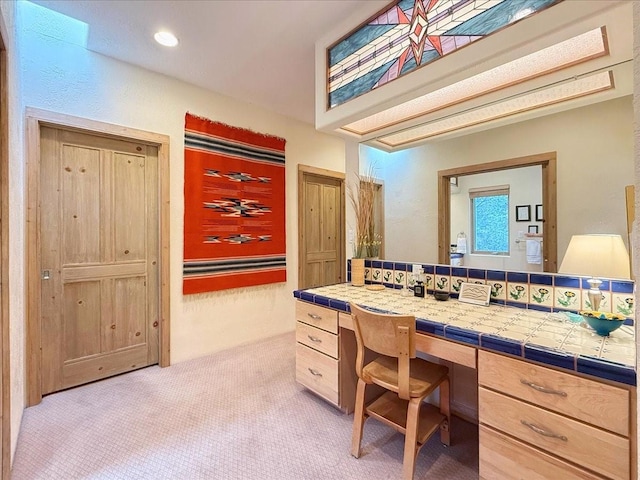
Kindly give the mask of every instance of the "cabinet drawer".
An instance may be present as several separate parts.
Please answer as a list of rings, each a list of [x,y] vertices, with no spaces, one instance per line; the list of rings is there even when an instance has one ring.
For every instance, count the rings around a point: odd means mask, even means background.
[[[613,479],[628,479],[630,470],[629,461],[629,440],[597,428],[483,388],[479,388],[479,419],[481,423],[495,428],[553,454]]]
[[[480,425],[479,430],[479,470],[480,478],[486,480],[546,480],[551,479],[574,480],[601,480],[601,477],[597,476],[511,438],[505,436],[485,426]]]
[[[338,336],[334,334],[306,324],[301,322],[297,322],[296,329],[296,341],[337,359],[338,357]]]
[[[339,405],[338,380],[338,361],[326,355],[298,343],[296,346],[296,380],[303,385],[329,401],[335,405]]]
[[[448,361],[471,368],[475,370],[477,367],[476,357],[478,352],[475,347],[466,346],[447,340],[430,336],[419,332],[416,336],[416,347],[418,350]]]
[[[625,436],[629,436],[629,391],[577,376],[480,350],[478,380],[479,384],[546,408],[598,426]]]
[[[296,304],[296,320],[336,334],[338,331],[338,312],[327,308],[308,303],[297,301]]]

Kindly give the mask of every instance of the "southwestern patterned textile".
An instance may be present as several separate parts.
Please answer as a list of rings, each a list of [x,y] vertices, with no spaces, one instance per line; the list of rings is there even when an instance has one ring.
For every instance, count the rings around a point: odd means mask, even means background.
[[[185,186],[183,293],[188,294],[286,281],[285,232],[285,139],[261,134],[187,114],[185,120]]]

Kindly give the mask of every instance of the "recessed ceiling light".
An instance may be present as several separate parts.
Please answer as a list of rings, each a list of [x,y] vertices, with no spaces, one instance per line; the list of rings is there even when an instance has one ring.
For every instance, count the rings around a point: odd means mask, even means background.
[[[177,46],[179,42],[176,36],[171,33],[167,31],[159,31],[154,35],[154,39],[161,45],[169,47],[173,47]]]

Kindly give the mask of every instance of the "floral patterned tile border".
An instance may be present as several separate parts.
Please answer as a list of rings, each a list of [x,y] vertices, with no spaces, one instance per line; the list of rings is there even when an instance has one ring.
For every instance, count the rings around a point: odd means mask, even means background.
[[[446,291],[456,296],[462,282],[486,283],[491,285],[491,302],[499,304],[546,312],[563,311],[577,311],[591,308],[587,293],[589,286],[585,277],[569,276],[564,274],[515,272],[429,264],[417,264],[425,272],[423,276],[428,293],[438,290]],[[365,260],[366,278],[367,283],[381,283],[394,288],[412,288],[415,283],[415,279],[412,273],[413,264],[405,262],[379,261]],[[624,315],[629,319],[627,323],[632,325],[635,312],[633,291],[635,284],[630,280],[612,280],[604,279],[601,289],[603,296],[600,310]],[[350,262],[348,262],[348,272],[350,272]]]

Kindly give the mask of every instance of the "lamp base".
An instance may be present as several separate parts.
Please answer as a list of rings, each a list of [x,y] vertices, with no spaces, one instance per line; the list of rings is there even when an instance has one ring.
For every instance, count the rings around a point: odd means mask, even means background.
[[[598,311],[600,306],[601,301],[603,297],[602,293],[599,286],[603,283],[600,279],[592,278],[588,280],[590,287],[588,292],[588,296],[592,311]]]

